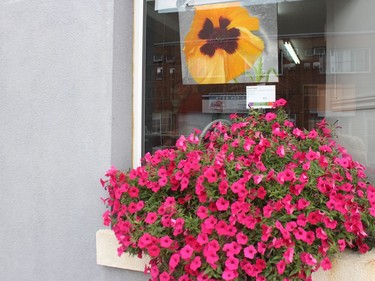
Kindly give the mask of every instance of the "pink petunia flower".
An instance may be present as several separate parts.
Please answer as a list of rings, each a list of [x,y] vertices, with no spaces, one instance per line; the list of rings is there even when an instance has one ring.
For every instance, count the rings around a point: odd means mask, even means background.
[[[227,269],[234,271],[238,269],[239,261],[237,258],[233,257],[230,257],[225,261],[225,265]]]
[[[219,259],[219,257],[216,252],[212,248],[208,247],[205,251],[204,249],[204,253],[203,253],[206,259],[207,263],[208,263],[212,266],[211,267],[215,268],[217,267],[216,263]]]
[[[263,214],[265,218],[270,218],[274,210],[274,208],[272,206],[268,205],[267,205],[263,207]]]
[[[186,143],[186,139],[184,135],[181,135],[177,141],[176,140],[176,145],[177,149],[184,151],[186,151],[187,147]]]
[[[264,164],[260,161],[259,160],[256,164],[256,167],[259,171],[264,172],[267,170],[267,169]]]
[[[313,211],[308,214],[307,221],[311,224],[315,225],[322,221],[323,216],[320,211]]]
[[[169,278],[171,278],[169,274],[166,272],[164,272],[159,275],[159,280],[162,281],[168,281],[172,280]]]
[[[277,148],[276,152],[277,154],[280,158],[284,158],[285,156],[285,149],[283,145],[281,145]]]
[[[208,241],[208,237],[207,233],[200,233],[199,235],[198,233],[197,239],[197,243],[201,244],[199,245],[203,245],[207,243],[208,243],[209,239]]]
[[[222,274],[222,278],[227,281],[230,281],[235,279],[236,277],[236,275],[234,271],[227,269],[225,269]]]
[[[197,213],[197,216],[202,219],[207,218],[208,216],[208,211],[207,207],[203,206],[199,206],[196,213]]]
[[[159,274],[159,270],[157,266],[156,265],[152,265],[150,270],[150,274],[152,278],[157,278]]]
[[[108,210],[102,215],[103,219],[103,223],[105,226],[109,226],[111,222],[110,215],[110,211]]]
[[[337,242],[337,244],[339,247],[340,252],[343,252],[344,251],[346,247],[346,243],[344,239],[339,239]]]
[[[229,185],[227,181],[225,180],[221,180],[223,181],[220,181],[218,188],[219,189],[219,193],[222,195],[228,194],[227,193]]]
[[[238,232],[236,236],[236,240],[238,244],[242,245],[246,245],[248,241],[248,236],[247,236],[242,232]]]
[[[176,220],[172,220],[172,225],[174,229],[173,231],[173,235],[176,236],[182,233],[183,232],[184,220],[183,218],[177,218]]]
[[[291,232],[295,229],[297,228],[297,223],[294,221],[290,221],[292,222],[287,222],[285,226],[285,229],[290,232]]]
[[[218,234],[218,235],[222,236],[227,235],[227,228],[229,227],[227,223],[225,221],[221,220],[215,225],[215,229]]]
[[[297,203],[297,208],[298,210],[302,210],[309,206],[310,205],[310,201],[309,201],[304,198],[302,198],[298,200]]]
[[[257,252],[256,248],[252,245],[249,246],[245,248],[244,249],[244,253],[245,257],[249,259],[253,259]]]
[[[185,274],[183,275],[180,277],[179,277],[178,281],[191,281],[191,280],[188,275],[189,274]]]
[[[359,245],[359,251],[362,255],[363,254],[367,253],[370,249],[370,248],[367,244],[363,243],[364,244]]]
[[[147,247],[148,255],[151,257],[155,257],[159,256],[160,252],[160,248],[157,245],[153,244],[154,245],[149,245],[151,246]]]
[[[311,254],[304,252],[302,253],[301,253],[300,257],[302,262],[310,266],[313,266],[317,264],[317,261]]]
[[[212,215],[205,219],[205,221],[203,223],[204,227],[208,229],[213,229],[211,230],[215,229],[215,225],[217,224],[217,219],[213,216]]]
[[[286,264],[284,260],[281,260],[276,264],[277,270],[280,275],[284,273],[286,266]]]
[[[194,249],[189,245],[185,245],[185,246],[181,248],[180,252],[181,258],[185,259],[183,260],[188,260],[192,255],[194,251]]]
[[[138,240],[138,246],[142,249],[146,247],[152,243],[152,236],[148,233],[144,233]]]
[[[310,151],[306,153],[306,159],[310,161],[315,161],[313,160],[319,159],[320,155],[319,152],[317,152],[313,151],[310,147],[309,150]]]
[[[272,112],[268,112],[267,114],[266,112],[265,119],[268,123],[269,122],[275,119],[276,118],[276,114]]]
[[[324,223],[327,228],[332,229],[336,229],[337,225],[337,221],[329,218],[330,217],[324,217],[323,220]]]
[[[198,267],[199,269],[202,263],[201,262],[201,258],[200,256],[196,256],[191,262],[190,265],[190,269],[195,271],[196,269],[197,271]]]
[[[160,240],[160,246],[164,248],[168,248],[172,245],[173,241],[168,235],[161,237]]]
[[[216,202],[216,206],[219,211],[226,211],[228,209],[230,202],[222,197],[220,197]]]
[[[305,139],[306,137],[304,133],[304,132],[297,128],[296,128],[294,129],[293,130],[293,135],[302,139]]]
[[[261,199],[263,200],[267,194],[267,193],[266,189],[262,186],[260,186],[257,190],[257,194],[256,196]]]
[[[285,120],[284,122],[284,126],[291,128],[293,128],[294,127],[294,123],[288,120]]]
[[[318,134],[315,129],[314,129],[310,131],[307,136],[309,139],[316,139],[318,136]]]
[[[328,257],[325,257],[321,262],[320,264],[324,271],[328,270],[332,268],[332,266],[331,262]]]
[[[285,99],[281,98],[277,100],[274,102],[274,107],[282,107],[286,105],[287,101]]]
[[[216,172],[214,168],[210,167],[206,169],[203,174],[209,183],[213,183],[216,182],[218,177]]]
[[[265,242],[268,241],[269,237],[271,236],[272,228],[271,226],[268,226],[264,224],[260,227],[262,228],[262,233],[261,240]]]
[[[286,263],[288,264],[292,263],[294,255],[294,247],[290,247],[284,252],[283,256],[285,260]]]
[[[246,137],[243,147],[245,151],[249,151],[251,148],[253,144],[255,144],[254,140],[247,138]]]
[[[307,171],[310,170],[310,165],[311,165],[310,161],[306,162],[302,165],[303,170]]]
[[[183,177],[181,181],[180,180],[181,191],[182,191],[188,188],[189,183],[189,179],[187,177]]]
[[[254,175],[253,178],[255,184],[259,184],[262,180],[264,176],[261,174],[257,175]]]
[[[158,217],[157,213],[153,212],[149,212],[146,217],[145,220],[146,223],[148,224],[152,224],[156,221]]]
[[[132,186],[131,188],[130,186],[128,193],[131,198],[137,198],[139,194],[139,189],[136,187]]]
[[[138,211],[142,210],[145,205],[144,201],[142,200],[141,200],[137,202],[136,207],[137,211]]]
[[[306,239],[306,232],[303,228],[299,227],[293,231],[293,234],[297,240],[300,240],[305,241]]]
[[[306,234],[305,239],[301,239],[309,245],[312,245],[315,240],[315,233],[312,231],[307,231]]]

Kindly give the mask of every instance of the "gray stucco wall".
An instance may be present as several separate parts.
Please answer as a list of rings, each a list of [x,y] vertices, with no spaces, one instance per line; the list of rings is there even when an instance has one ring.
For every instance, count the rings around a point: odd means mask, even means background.
[[[96,265],[95,246],[95,232],[102,226],[101,215],[105,209],[99,198],[105,195],[99,184],[99,179],[112,163],[123,169],[130,166],[132,136],[131,132],[132,66],[132,0],[0,0],[0,178],[2,183],[0,200],[0,281],[44,281],[147,280],[142,274]]]

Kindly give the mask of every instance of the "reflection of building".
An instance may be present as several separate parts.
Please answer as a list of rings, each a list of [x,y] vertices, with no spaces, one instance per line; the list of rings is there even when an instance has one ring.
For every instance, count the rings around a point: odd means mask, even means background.
[[[349,21],[349,14],[358,13],[357,19],[361,17],[357,4],[345,5],[338,1],[316,0],[318,1],[299,1],[279,3],[277,16],[279,60],[279,82],[275,83],[277,97],[282,97],[288,100],[288,113],[294,117],[298,127],[312,128],[316,122],[324,118],[337,119],[349,128],[358,128],[359,116],[373,107],[371,87],[365,85],[373,82],[369,77],[372,67],[371,49],[375,46],[370,24],[365,21],[361,23]],[[179,21],[177,12],[161,13],[153,12],[153,4],[149,2],[147,6],[150,15],[148,19],[152,32],[148,33],[148,48],[151,58],[158,58],[151,63],[155,69],[152,75],[146,75],[150,81],[145,92],[146,100],[150,99],[157,113],[163,105],[170,103],[177,105],[185,104],[183,113],[175,110],[175,119],[180,121],[172,124],[174,132],[186,132],[196,126],[202,128],[208,116],[200,113],[211,114],[213,119],[232,112],[242,112],[241,106],[229,101],[228,97],[244,91],[246,84],[238,83],[223,85],[198,85],[193,89],[188,85],[182,85],[181,76],[182,63],[180,50]],[[202,109],[201,113],[189,105],[189,90],[201,96]],[[285,47],[285,42],[289,42],[294,49],[300,62],[295,62]],[[153,79],[160,67],[164,70],[162,79]],[[194,125],[188,123],[190,114],[194,114]],[[163,145],[159,143],[151,144],[147,147]],[[171,111],[168,107],[164,106],[164,111]],[[222,96],[215,101],[214,95]],[[184,98],[179,98],[179,93],[183,93]],[[363,131],[358,134],[366,138]],[[146,117],[148,110],[153,110],[146,106]]]

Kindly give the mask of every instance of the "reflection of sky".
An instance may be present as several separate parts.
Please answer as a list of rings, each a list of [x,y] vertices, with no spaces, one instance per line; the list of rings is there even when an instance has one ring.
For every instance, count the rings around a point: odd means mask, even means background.
[[[266,73],[269,68],[274,68],[277,73],[278,69],[278,54],[277,31],[277,8],[276,4],[271,4],[267,5],[252,5],[247,7],[251,16],[257,17],[260,22],[260,29],[257,31],[252,31],[255,35],[261,37],[265,44],[265,49],[263,52],[263,69]],[[196,84],[191,77],[190,79],[186,64],[186,59],[183,51],[182,51],[184,39],[189,31],[192,22],[194,18],[194,11],[179,12],[180,31],[181,51],[181,56],[182,76],[184,79],[184,84]],[[248,76],[243,75],[235,79],[239,82],[250,82]],[[252,75],[253,71],[251,70],[245,73],[248,75]],[[248,2],[247,0],[242,2]]]

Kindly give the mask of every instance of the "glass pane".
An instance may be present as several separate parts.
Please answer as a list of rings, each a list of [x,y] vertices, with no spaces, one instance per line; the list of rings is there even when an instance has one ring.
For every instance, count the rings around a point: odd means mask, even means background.
[[[275,51],[270,51],[265,43],[262,59],[266,58],[273,52],[276,56],[276,81],[261,78],[261,81],[233,79],[227,83],[203,84],[187,84],[183,77],[186,65],[180,31],[192,29],[189,25],[180,26],[181,16],[177,12],[161,13],[155,10],[155,1],[146,1],[145,57],[144,120],[144,152],[152,152],[159,148],[173,146],[177,138],[182,134],[187,135],[195,128],[202,130],[210,121],[220,118],[228,118],[230,113],[246,112],[246,87],[261,84],[276,86],[276,98],[283,98],[288,101],[287,112],[300,128],[311,129],[319,121],[325,118],[330,122],[337,122],[342,128],[338,130],[339,142],[345,145],[354,158],[367,166],[369,176],[374,175],[375,167],[375,150],[371,149],[375,141],[375,81],[373,77],[374,59],[371,54],[375,47],[375,38],[374,33],[375,19],[371,13],[375,7],[375,1],[355,0],[302,0],[300,1],[276,1],[276,14],[268,24],[270,29],[275,28],[276,34],[269,41],[276,40]],[[268,11],[263,4],[254,5],[250,10],[264,11],[258,17],[261,22],[259,30],[253,31],[254,36],[262,35]],[[209,56],[220,48],[230,54],[238,45],[230,45],[207,49],[204,53]],[[211,31],[210,26],[202,23],[200,40],[207,40],[204,31]],[[286,48],[285,42],[290,43],[298,58],[299,64]],[[243,73],[253,72],[261,59],[257,58],[253,66]],[[215,27],[229,32],[224,23]],[[200,67],[207,68],[206,60],[202,59]],[[268,67],[262,71],[267,73]]]

